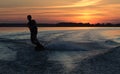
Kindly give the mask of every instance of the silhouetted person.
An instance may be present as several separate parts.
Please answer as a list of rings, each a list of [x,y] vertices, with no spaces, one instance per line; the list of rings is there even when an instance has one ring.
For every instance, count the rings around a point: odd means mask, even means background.
[[[39,42],[37,38],[38,29],[37,28],[36,21],[32,19],[32,16],[30,15],[28,15],[27,18],[29,22],[28,21],[27,25],[29,28],[31,35],[31,42],[35,45],[37,46],[34,48],[38,50],[39,48],[39,50],[44,48]]]

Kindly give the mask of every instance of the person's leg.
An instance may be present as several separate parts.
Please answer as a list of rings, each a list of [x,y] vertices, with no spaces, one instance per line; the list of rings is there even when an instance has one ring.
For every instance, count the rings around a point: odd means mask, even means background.
[[[31,42],[37,46],[35,47],[44,48],[43,45],[42,46],[37,38],[37,34],[32,34],[31,37]]]
[[[35,37],[36,46],[40,48],[44,48],[42,44],[40,44],[39,40],[36,38]]]
[[[36,45],[36,43],[34,39],[34,37],[35,39],[34,34],[31,33],[31,42]]]

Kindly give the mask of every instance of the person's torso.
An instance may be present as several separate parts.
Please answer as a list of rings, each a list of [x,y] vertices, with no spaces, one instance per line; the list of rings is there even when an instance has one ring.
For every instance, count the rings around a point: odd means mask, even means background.
[[[30,20],[32,21],[28,22],[28,26],[31,32],[37,32],[37,28],[35,20]]]

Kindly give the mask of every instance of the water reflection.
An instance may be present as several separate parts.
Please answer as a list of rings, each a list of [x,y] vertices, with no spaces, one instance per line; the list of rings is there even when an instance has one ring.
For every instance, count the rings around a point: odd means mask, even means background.
[[[47,31],[60,30],[86,30],[93,29],[106,30],[106,29],[109,30],[107,29],[112,30],[120,30],[120,28],[118,27],[39,27],[39,31]],[[0,27],[0,33],[5,32],[29,32],[28,28],[26,27]]]
[[[105,38],[107,38],[107,39],[118,39],[120,37],[120,30],[104,30],[100,32],[101,34],[102,35],[105,36]],[[119,40],[120,41],[120,39]],[[117,41],[118,41],[118,40]]]

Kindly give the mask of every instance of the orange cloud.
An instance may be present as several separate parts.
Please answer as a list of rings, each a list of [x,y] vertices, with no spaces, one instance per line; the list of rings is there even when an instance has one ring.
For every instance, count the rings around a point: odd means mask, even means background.
[[[91,5],[95,5],[99,3],[99,2],[103,0],[82,0],[68,5],[56,6],[42,7],[45,8],[65,8],[78,7],[82,7]]]

